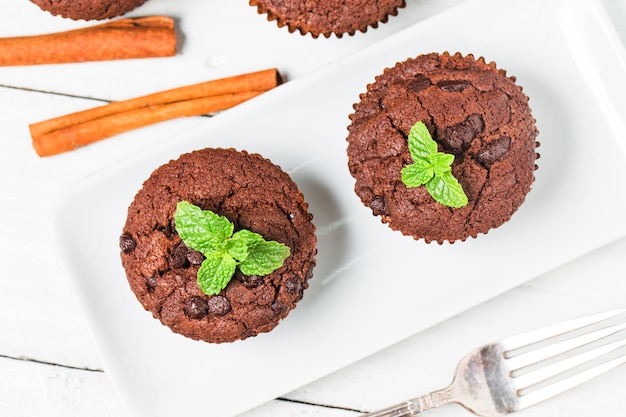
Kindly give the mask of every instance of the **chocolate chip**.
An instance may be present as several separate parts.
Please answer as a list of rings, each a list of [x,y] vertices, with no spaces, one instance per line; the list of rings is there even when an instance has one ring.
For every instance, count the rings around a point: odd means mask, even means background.
[[[186,254],[187,259],[191,265],[200,265],[204,261],[205,257],[202,253],[189,248]]]
[[[372,210],[374,215],[389,215],[389,214],[384,197],[384,196],[379,195],[375,195],[370,203],[370,207]]]
[[[430,80],[430,79],[425,76],[420,74],[421,75],[416,76],[415,79],[410,82],[407,87],[407,90],[411,92],[418,92],[423,90],[427,88],[432,84]]]
[[[467,149],[474,138],[484,130],[484,123],[481,115],[477,114],[472,114],[465,119],[464,121],[452,126],[445,128],[440,138],[440,139],[444,146],[453,151],[461,152]]]
[[[296,294],[301,292],[302,290],[302,283],[299,279],[295,278],[288,278],[290,279],[286,280],[284,285],[285,287],[286,292],[290,294]]]
[[[201,296],[192,296],[186,300],[183,308],[184,312],[189,318],[197,320],[201,319],[206,316],[209,312],[210,308],[206,298]]]
[[[216,295],[208,299],[208,313],[214,316],[222,316],[226,314],[231,311],[231,306],[229,301],[225,296]]]
[[[271,307],[272,311],[277,315],[281,315],[288,311],[288,307],[284,304],[280,302],[276,302],[271,305]]]
[[[119,246],[122,252],[126,254],[132,253],[135,249],[137,244],[136,243],[135,239],[128,233],[124,233],[120,236],[119,241]]]
[[[476,158],[480,163],[488,168],[495,162],[499,160],[506,155],[510,147],[511,139],[510,137],[503,136],[490,142],[486,145],[477,153]]]
[[[471,85],[469,81],[463,80],[443,80],[436,84],[442,91],[449,92],[460,92]]]
[[[243,282],[246,287],[250,288],[254,288],[260,286],[263,282],[263,277],[261,276],[256,275],[252,275],[250,276],[244,276]]]
[[[481,115],[479,114],[472,114],[467,117],[467,119],[463,122],[466,123],[471,130],[477,134],[483,131],[484,129],[484,123]]]
[[[165,226],[158,224],[155,226],[156,230],[161,231],[166,237],[170,237],[173,233],[172,228],[171,229],[169,222],[167,226]]]
[[[313,262],[310,266],[305,273],[305,277],[304,275],[305,281],[306,281],[310,280],[313,276],[313,271],[315,264],[315,262]],[[317,254],[317,251],[316,252]]]
[[[254,329],[247,328],[243,330],[241,337],[241,339],[245,339],[247,338],[256,336],[258,333],[259,332],[254,330]]]
[[[234,278],[243,284],[247,288],[255,288],[263,283],[263,277],[255,275],[248,276],[243,274],[238,268],[235,272]]]
[[[147,288],[150,291],[154,290],[157,286],[158,284],[156,275],[151,277],[144,277]]]
[[[175,246],[171,253],[169,257],[169,264],[174,268],[183,268],[189,266],[189,261],[187,257],[188,249],[184,243],[180,242],[177,246]]]

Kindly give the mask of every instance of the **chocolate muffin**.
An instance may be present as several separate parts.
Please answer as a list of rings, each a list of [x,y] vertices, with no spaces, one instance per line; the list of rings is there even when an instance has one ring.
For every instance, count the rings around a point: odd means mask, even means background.
[[[32,0],[30,1],[38,6],[43,10],[47,11],[56,16],[56,15],[75,20],[99,20],[111,18],[119,16],[143,4],[147,0]]]
[[[231,149],[211,148],[184,154],[155,170],[132,201],[120,240],[121,257],[131,289],[146,310],[175,332],[193,339],[215,343],[230,342],[247,338],[274,329],[288,314],[302,297],[315,266],[316,244],[315,228],[307,204],[297,186],[282,169],[259,155]],[[239,268],[223,290],[215,295],[205,295],[197,282],[198,271],[205,258],[203,254],[192,249],[181,240],[174,219],[177,204],[182,200],[226,218],[234,224],[234,230],[246,229],[289,247],[290,254],[279,269],[264,276],[245,276]]]
[[[387,23],[389,15],[396,16],[399,8],[405,7],[405,0],[383,0],[379,1],[363,0],[343,0],[339,2],[326,0],[317,1],[305,0],[250,0],[250,5],[257,6],[258,14],[266,14],[269,21],[275,21],[279,27],[287,27],[290,32],[298,31],[303,35],[309,33],[316,39],[320,34],[328,38],[334,33],[339,39],[344,34],[354,35],[356,31],[366,32],[369,27],[377,28],[379,23]]]
[[[476,59],[471,55],[430,53],[409,59],[383,71],[360,97],[360,102],[355,104],[347,136],[349,169],[356,181],[355,192],[364,204],[393,229],[426,242],[463,241],[498,227],[507,222],[524,201],[534,179],[538,131],[528,103],[528,98],[516,83],[516,79],[482,58]],[[452,208],[438,203],[424,187],[407,188],[400,178],[402,169],[413,162],[407,143],[410,130],[419,121],[423,122],[437,144],[438,151],[454,155],[451,171],[467,195],[467,206]]]

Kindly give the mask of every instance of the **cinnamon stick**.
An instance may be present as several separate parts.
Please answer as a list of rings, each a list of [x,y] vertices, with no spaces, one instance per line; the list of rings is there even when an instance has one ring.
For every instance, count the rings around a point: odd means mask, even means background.
[[[225,110],[275,87],[282,81],[277,69],[267,70],[214,80],[164,91],[128,100],[117,102],[29,125],[34,149],[40,157],[49,156],[72,150],[132,129],[179,117],[203,115]]]
[[[0,38],[0,66],[32,65],[141,58],[174,56],[176,51],[176,35],[173,18],[165,16],[153,16],[140,18],[125,18],[89,27],[62,32],[29,36]]]

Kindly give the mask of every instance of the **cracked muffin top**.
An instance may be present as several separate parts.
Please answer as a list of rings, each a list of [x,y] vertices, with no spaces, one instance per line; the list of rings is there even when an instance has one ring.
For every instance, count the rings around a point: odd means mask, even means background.
[[[258,14],[266,14],[269,21],[275,20],[279,27],[287,27],[290,32],[298,31],[303,35],[309,33],[316,39],[320,34],[328,38],[334,33],[339,39],[345,34],[354,35],[357,31],[366,32],[368,27],[377,28],[379,23],[386,23],[389,16],[397,16],[399,8],[405,7],[405,0],[381,0],[377,1],[365,0],[322,1],[316,0],[250,0],[250,6],[257,6]]]
[[[50,12],[52,14],[75,20],[99,20],[111,18],[119,16],[143,4],[147,0],[31,0],[31,2],[37,5],[43,10]]]
[[[130,205],[120,241],[121,257],[130,287],[145,309],[173,331],[193,339],[215,343],[230,342],[247,338],[273,329],[295,306],[302,297],[315,266],[316,244],[315,228],[307,204],[297,186],[279,167],[259,155],[231,149],[209,148],[188,153],[156,169],[145,182]],[[180,201],[185,201],[202,209],[211,211],[233,223],[235,231],[245,229],[289,247],[290,253],[280,268],[266,275],[244,275],[238,267],[228,284],[218,294],[208,295],[199,286],[198,271],[206,258],[204,254],[186,245],[177,232],[174,216]]]
[[[355,179],[355,191],[361,201],[394,230],[427,242],[452,242],[483,234],[507,222],[524,201],[534,179],[538,130],[528,104],[528,98],[515,83],[516,79],[482,58],[476,59],[471,55],[430,53],[409,59],[383,71],[360,97],[350,118],[347,141],[350,172]],[[407,187],[402,180],[402,168],[415,162],[409,150],[408,139],[412,127],[421,120],[436,143],[437,151],[455,156],[450,169],[467,196],[467,204],[459,209],[437,203],[425,187]]]

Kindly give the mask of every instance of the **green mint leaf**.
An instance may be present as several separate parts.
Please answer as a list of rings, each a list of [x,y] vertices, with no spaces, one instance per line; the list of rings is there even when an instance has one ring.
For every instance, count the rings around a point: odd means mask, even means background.
[[[443,205],[455,208],[463,207],[468,204],[468,199],[457,179],[452,175],[451,166],[454,160],[454,155],[438,152],[437,143],[432,138],[426,126],[421,120],[411,127],[408,138],[408,145],[410,154],[414,162],[402,168],[401,173],[401,179],[408,189],[424,185],[431,196],[438,202]]]
[[[408,137],[408,145],[411,156],[414,160],[421,158],[427,159],[431,155],[435,154],[437,151],[437,143],[432,138],[426,126],[422,121],[418,121],[410,130]]]
[[[240,271],[246,275],[257,275],[261,276],[266,275],[281,267],[286,259],[290,254],[290,249],[285,245],[275,241],[265,241],[261,235],[247,230],[241,230],[236,234],[241,234],[247,241],[249,252],[248,257],[239,264]]]
[[[204,253],[217,248],[228,238],[233,234],[234,226],[227,218],[218,215],[210,211],[201,209],[185,201],[180,201],[177,206],[174,218],[177,232],[185,244],[193,249]]]
[[[413,164],[406,166],[401,170],[402,182],[409,188],[414,188],[426,184],[435,174],[432,164],[426,160],[421,159],[417,159]]]
[[[241,231],[235,233],[232,237],[225,242],[225,248],[226,252],[230,255],[236,260],[240,262],[244,261],[249,255],[249,250],[248,241],[242,237]]]
[[[435,176],[441,176],[445,173],[451,171],[451,165],[454,160],[454,155],[438,152],[429,157],[429,161],[432,165]]]
[[[243,229],[236,232],[232,237],[232,239],[240,240],[246,242],[247,246],[250,247],[259,242],[264,241],[264,238],[259,234],[246,229]]]
[[[433,177],[426,185],[426,188],[434,199],[441,204],[449,207],[458,208],[465,206],[468,202],[468,199],[461,186],[451,172],[449,171],[442,175]]]
[[[218,294],[225,288],[235,272],[236,266],[236,261],[227,253],[217,251],[213,251],[205,254],[206,258],[201,265],[198,271],[197,278],[197,282],[202,291],[208,295],[213,295]]]
[[[218,294],[225,288],[232,278],[238,264],[242,273],[246,275],[266,275],[281,267],[290,253],[289,247],[274,241],[265,241],[262,235],[243,229],[233,234],[234,224],[224,217],[207,210],[203,210],[185,201],[178,202],[175,216],[176,230],[186,245],[204,254],[206,258],[198,269],[197,280],[199,286],[205,294],[210,295]]]

